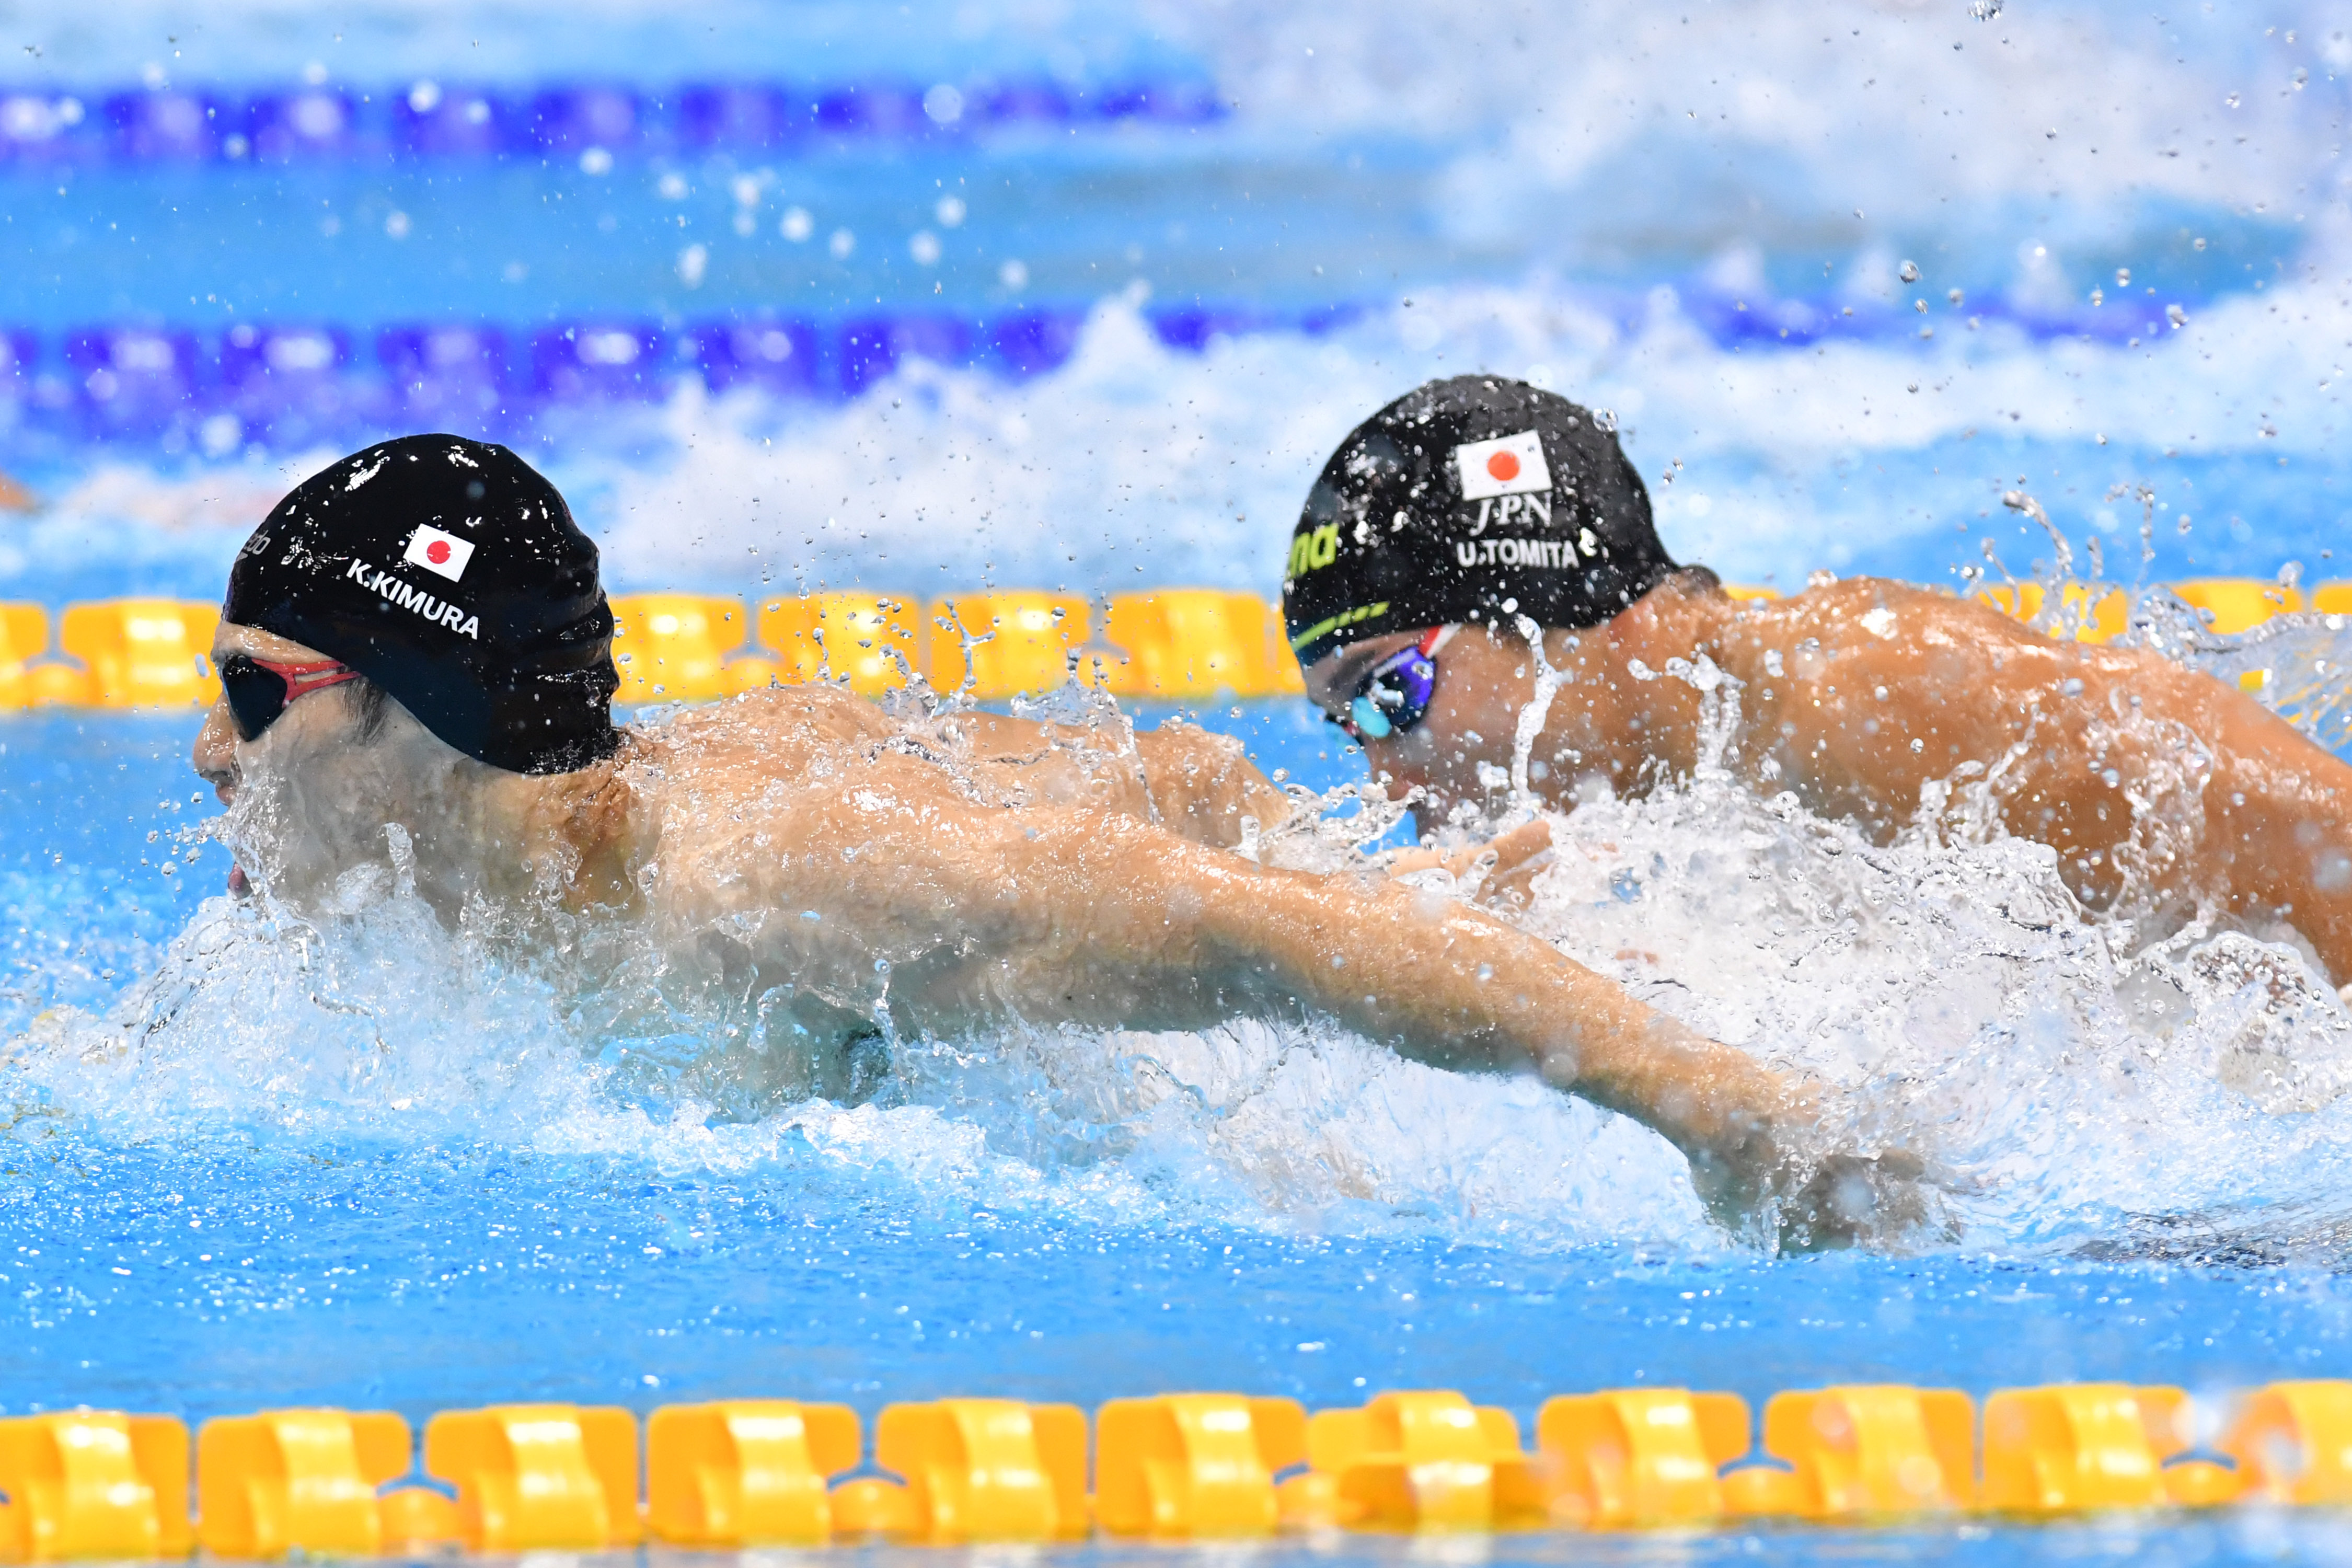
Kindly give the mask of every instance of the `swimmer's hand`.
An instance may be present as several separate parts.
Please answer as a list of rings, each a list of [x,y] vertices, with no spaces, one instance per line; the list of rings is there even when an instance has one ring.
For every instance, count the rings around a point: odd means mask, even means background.
[[[1801,1186],[1780,1196],[1777,1205],[1780,1250],[1785,1253],[1821,1251],[1863,1244],[1884,1243],[1919,1226],[1928,1216],[1922,1184],[1925,1164],[1908,1151],[1886,1150],[1873,1155],[1837,1153],[1822,1160]]]
[[[1781,1253],[1804,1253],[1887,1242],[1927,1220],[1923,1161],[1906,1150],[1886,1149],[1870,1154],[1839,1152],[1808,1156],[1794,1147],[1813,1142],[1815,1113],[1811,1095],[1796,1095],[1775,1126],[1754,1125],[1730,1146],[1688,1152],[1695,1187],[1718,1223],[1736,1232],[1754,1232],[1759,1220],[1770,1217]]]
[[[1539,819],[1524,824],[1483,844],[1448,855],[1435,849],[1417,847],[1398,851],[1383,868],[1391,878],[1433,868],[1447,871],[1472,901],[1507,910],[1524,910],[1530,900],[1533,879],[1555,858],[1549,821]]]

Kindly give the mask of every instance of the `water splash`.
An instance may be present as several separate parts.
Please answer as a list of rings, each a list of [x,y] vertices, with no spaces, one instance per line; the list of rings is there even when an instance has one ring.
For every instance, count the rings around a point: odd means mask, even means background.
[[[392,838],[307,921],[260,900],[210,900],[112,1008],[54,1007],[6,1047],[0,1094],[19,1141],[79,1125],[110,1142],[311,1147],[339,1140],[521,1148],[684,1171],[846,1169],[925,1193],[1067,1213],[1567,1245],[1600,1239],[1714,1246],[1676,1155],[1657,1138],[1525,1079],[1464,1077],[1413,1065],[1328,1026],[1256,1022],[1188,1036],[1014,1027],[950,1040],[897,1035],[882,975],[861,1031],[813,1030],[789,984],[757,996],[669,966],[634,932],[585,922],[525,932],[478,910],[442,920],[408,886]],[[2352,1019],[2292,933],[2153,901],[2128,875],[2112,905],[2085,910],[2046,847],[2004,837],[1995,805],[2003,764],[1956,773],[1887,842],[1745,785],[1727,762],[1740,724],[1740,687],[1708,661],[1674,661],[1655,674],[1700,692],[1703,742],[1692,776],[1549,816],[1555,857],[1517,919],[1573,956],[1710,1034],[1835,1088],[1850,1140],[1922,1153],[1939,1185],[1941,1230],[1969,1247],[2117,1246],[2147,1223],[2267,1235],[2290,1212],[2302,1235],[2352,1231],[2346,1088],[2352,1083]],[[2325,739],[2347,724],[2341,617],[2282,617],[2242,637],[2217,637],[2185,604],[2154,589],[2137,594],[2124,638],[2231,679],[2266,668],[2261,696]],[[1345,784],[1320,795],[1293,784],[1294,816],[1256,837],[1265,864],[1376,875],[1379,844],[1412,806]],[[1076,687],[1024,711],[1112,756],[1133,752],[1132,718],[1099,692]],[[919,688],[887,710],[911,729],[951,722],[962,705]],[[1423,885],[1475,898],[1477,868],[1413,873]],[[1518,767],[1497,804],[1512,823],[1538,815]],[[2045,580],[2044,613],[2078,614]],[[2183,756],[2181,799],[2199,767]]]
[[[2055,850],[2000,834],[1990,803],[1998,771],[1960,781],[1889,843],[1807,812],[1790,794],[1759,798],[1723,765],[1737,722],[1737,689],[1718,672],[1682,671],[1708,704],[1701,763],[1688,781],[1631,799],[1601,798],[1551,821],[1556,860],[1538,879],[1523,923],[1638,995],[1716,1037],[1842,1089],[1854,1140],[1906,1148],[1928,1159],[1948,1223],[1979,1246],[2030,1243],[2093,1235],[2136,1213],[2213,1215],[2291,1202],[2332,1215],[2352,1210],[2352,1170],[2341,1152],[2352,1125],[2352,1019],[2298,938],[2282,927],[2233,928],[2215,912],[2158,910],[2128,890],[2109,910],[2086,910],[2062,879]]]

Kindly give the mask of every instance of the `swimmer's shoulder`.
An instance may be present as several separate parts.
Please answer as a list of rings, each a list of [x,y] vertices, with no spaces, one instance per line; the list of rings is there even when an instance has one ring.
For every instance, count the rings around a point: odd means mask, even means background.
[[[672,750],[706,753],[741,751],[780,761],[793,753],[841,744],[867,745],[889,733],[893,726],[874,703],[826,682],[770,687],[677,713],[663,726],[663,737]]]
[[[1749,600],[1741,605],[1741,620],[1758,630],[1770,629],[1842,640],[1844,633],[1860,632],[1875,640],[1889,641],[1961,629],[1979,638],[1990,636],[2005,640],[2033,638],[2035,634],[1982,600],[1895,580],[1857,576],[1811,584],[1801,593],[1778,600]]]

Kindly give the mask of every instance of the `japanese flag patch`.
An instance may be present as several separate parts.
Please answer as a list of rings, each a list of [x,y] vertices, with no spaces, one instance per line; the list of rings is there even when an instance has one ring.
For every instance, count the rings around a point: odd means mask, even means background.
[[[406,563],[423,567],[452,582],[460,582],[476,547],[474,543],[428,525],[419,525],[406,547],[404,558]]]
[[[1454,451],[1465,501],[1513,494],[1550,491],[1552,484],[1538,433],[1532,431],[1458,446]]]

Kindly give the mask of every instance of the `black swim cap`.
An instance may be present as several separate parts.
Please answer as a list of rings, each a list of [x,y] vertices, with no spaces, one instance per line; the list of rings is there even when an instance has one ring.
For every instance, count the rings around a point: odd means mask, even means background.
[[[539,774],[572,771],[612,753],[619,742],[609,714],[617,679],[609,648],[614,624],[598,577],[598,554],[551,484],[508,448],[446,435],[424,435],[383,443],[333,464],[288,494],[247,541],[231,571],[223,618],[286,637],[348,664],[389,692],[434,733],[463,753],[506,771]]]
[[[1676,569],[1654,532],[1647,491],[1612,432],[1584,407],[1528,384],[1499,377],[1463,376],[1429,383],[1392,403],[1357,427],[1330,458],[1309,495],[1293,539],[1284,588],[1284,613],[1291,645],[1304,668],[1351,642],[1387,633],[1447,624],[1530,617],[1541,626],[1576,628],[1606,622]]]

